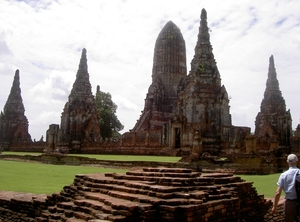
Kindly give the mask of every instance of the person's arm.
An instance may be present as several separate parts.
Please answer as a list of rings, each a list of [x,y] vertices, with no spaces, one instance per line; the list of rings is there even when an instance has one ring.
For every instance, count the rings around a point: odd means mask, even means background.
[[[282,189],[282,187],[278,186],[276,191],[275,194],[273,205],[272,210],[272,214],[276,213],[276,209],[281,195]]]

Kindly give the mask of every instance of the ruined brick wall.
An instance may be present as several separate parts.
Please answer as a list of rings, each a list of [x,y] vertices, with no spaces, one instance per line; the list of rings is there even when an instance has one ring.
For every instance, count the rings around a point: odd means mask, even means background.
[[[35,217],[41,214],[42,210],[45,210],[47,205],[46,200],[47,196],[43,194],[39,195],[27,193],[16,192],[4,191],[0,191],[0,221],[18,221],[18,222],[22,221],[35,222]]]
[[[47,146],[46,142],[25,142],[21,143],[13,143],[10,148],[11,151],[20,152],[44,152],[45,149],[46,151]]]
[[[161,139],[162,135],[161,134],[161,130],[151,130],[149,131],[129,132],[127,132],[123,134],[121,139],[119,142],[120,146],[125,147],[132,147],[131,150],[132,153],[136,153],[135,152],[136,147],[158,147],[162,148],[162,144]],[[117,146],[114,147],[117,148]],[[119,144],[114,144],[117,145]]]

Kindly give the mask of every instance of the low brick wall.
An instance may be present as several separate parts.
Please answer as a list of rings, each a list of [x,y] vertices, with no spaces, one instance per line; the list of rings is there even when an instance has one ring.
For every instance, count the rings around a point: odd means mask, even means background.
[[[47,195],[43,194],[39,195],[34,194],[17,192],[5,191],[0,191],[0,219],[3,221],[26,221],[31,222],[35,221],[35,217],[39,216],[43,210],[45,210],[47,206],[46,201]]]

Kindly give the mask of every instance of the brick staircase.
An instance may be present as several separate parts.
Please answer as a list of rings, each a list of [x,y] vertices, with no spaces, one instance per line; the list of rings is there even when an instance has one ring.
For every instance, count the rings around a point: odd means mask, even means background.
[[[265,210],[269,206],[262,196],[257,195],[256,190],[252,187],[252,183],[246,182],[237,177],[227,173],[209,174],[202,175],[189,169],[175,168],[146,168],[136,171],[131,171],[124,174],[100,174],[76,175],[73,184],[65,187],[59,194],[54,194],[48,197],[47,202],[49,206],[47,210],[43,210],[40,216],[35,219],[39,222],[53,221],[80,222],[84,221],[95,222],[113,221],[118,222],[124,221],[128,222],[133,221],[155,222],[164,221],[238,221],[241,216],[246,217],[256,206],[256,210],[254,217],[263,217]],[[243,211],[239,208],[243,205]],[[243,193],[250,194],[245,196]]]

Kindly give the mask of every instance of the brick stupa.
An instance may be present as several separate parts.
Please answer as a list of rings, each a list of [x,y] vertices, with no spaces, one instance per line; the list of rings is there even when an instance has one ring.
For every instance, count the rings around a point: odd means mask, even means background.
[[[96,143],[100,142],[100,134],[99,115],[96,109],[94,97],[92,94],[87,64],[86,49],[83,49],[80,61],[79,67],[73,87],[69,96],[68,102],[66,103],[63,111],[61,117],[61,126],[59,139],[61,143],[68,143],[71,149],[80,149],[84,143]]]
[[[19,70],[16,70],[13,82],[10,93],[4,107],[3,111],[0,116],[0,141],[2,148],[7,149],[14,143],[27,142],[31,142],[31,137],[28,131],[28,121],[25,115],[25,110],[21,94],[20,81]]]
[[[132,131],[137,131],[153,129],[162,129],[162,126],[169,120],[177,106],[177,98],[178,100],[177,88],[181,81],[186,75],[186,53],[185,42],[179,28],[170,20],[163,28],[159,34],[155,44],[152,74],[152,83],[149,88],[146,96],[144,109],[140,118]]]
[[[256,117],[255,126],[255,134],[257,137],[257,148],[269,150],[273,145],[275,149],[277,147],[289,149],[290,144],[290,137],[292,134],[292,120],[290,110],[286,110],[286,106],[285,101],[280,90],[275,67],[274,62],[274,58],[272,55],[269,59],[269,65],[268,78],[266,84],[266,88],[264,93],[264,97],[261,103],[260,110]]]
[[[232,127],[231,120],[231,116],[229,110],[229,101],[227,92],[224,85],[221,85],[221,79],[212,50],[212,46],[210,40],[209,29],[207,25],[207,14],[205,9],[202,9],[201,18],[197,43],[195,49],[195,53],[191,63],[191,69],[188,76],[184,80],[182,84],[182,90],[179,95],[178,108],[178,114],[183,115],[187,118],[187,121],[191,127],[196,128],[203,139],[203,143],[214,138],[215,142],[220,142],[225,139],[225,134],[229,135],[230,129]]]

